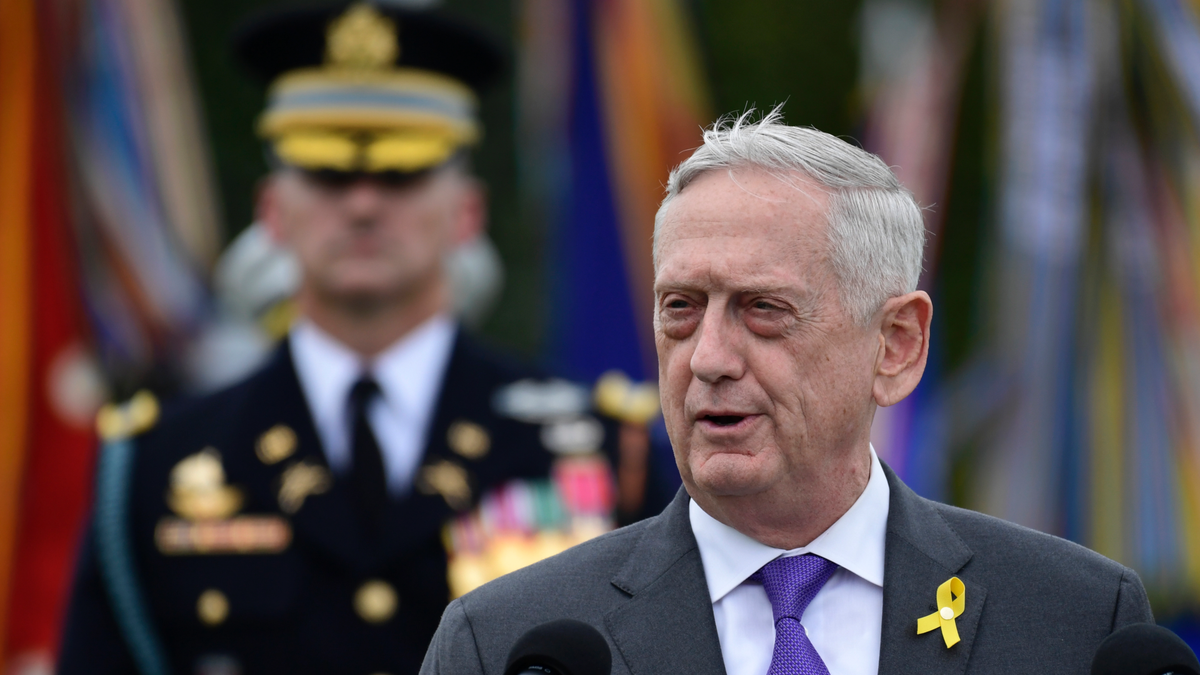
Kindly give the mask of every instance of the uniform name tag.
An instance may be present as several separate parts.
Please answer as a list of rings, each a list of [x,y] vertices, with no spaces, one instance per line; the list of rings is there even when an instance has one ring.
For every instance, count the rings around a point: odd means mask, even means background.
[[[160,520],[155,531],[156,544],[159,551],[167,555],[258,554],[273,554],[282,552],[289,546],[292,536],[290,524],[281,516],[238,516],[224,520],[192,521],[167,517]]]

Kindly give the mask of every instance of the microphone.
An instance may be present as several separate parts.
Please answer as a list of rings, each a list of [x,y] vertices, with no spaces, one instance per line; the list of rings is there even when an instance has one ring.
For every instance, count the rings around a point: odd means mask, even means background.
[[[592,625],[571,619],[559,619],[535,627],[524,634],[515,644],[509,654],[505,675],[611,675],[611,652],[604,637]]]
[[[1168,629],[1149,623],[1137,623],[1121,628],[1104,639],[1098,648],[1091,667],[1091,675],[1200,675],[1200,662],[1188,644]]]

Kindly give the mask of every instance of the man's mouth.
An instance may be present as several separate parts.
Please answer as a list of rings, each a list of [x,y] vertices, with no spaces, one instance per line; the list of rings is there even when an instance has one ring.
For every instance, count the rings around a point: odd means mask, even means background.
[[[697,421],[703,423],[722,428],[735,427],[754,415],[746,415],[730,413],[720,413],[718,414],[702,414],[697,417]]]

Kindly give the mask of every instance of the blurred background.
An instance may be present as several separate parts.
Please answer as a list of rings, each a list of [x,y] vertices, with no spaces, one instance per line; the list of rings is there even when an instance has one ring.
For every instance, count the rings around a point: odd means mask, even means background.
[[[803,3],[783,0],[448,0],[441,4],[488,27],[510,45],[512,79],[482,101],[486,138],[473,161],[491,196],[490,243],[461,257],[463,285],[479,292],[463,318],[491,340],[583,382],[615,367],[637,380],[656,378],[650,330],[650,231],[668,170],[699,143],[700,129],[721,114],[782,104],[788,123],[815,126],[883,156],[926,208],[929,239],[922,285],[935,299],[934,341],[927,375],[913,397],[877,415],[874,443],[881,456],[919,493],[1070,538],[1139,570],[1160,619],[1200,649],[1200,165],[1200,2],[1179,0],[877,0]],[[99,405],[146,387],[167,396],[216,387],[248,368],[287,322],[279,310],[295,273],[252,233],[221,255],[252,222],[256,183],[268,170],[252,130],[265,94],[232,63],[228,33],[260,0],[6,0],[0,4],[0,669],[14,673],[50,672],[72,559],[89,503],[96,442],[91,421]]]

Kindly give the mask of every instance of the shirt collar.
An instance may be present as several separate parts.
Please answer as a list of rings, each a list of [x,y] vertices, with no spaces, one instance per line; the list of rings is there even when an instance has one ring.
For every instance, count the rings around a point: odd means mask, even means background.
[[[456,329],[455,323],[445,315],[437,315],[421,325],[377,356],[372,365],[371,369],[389,406],[394,406],[401,414],[412,415],[419,419],[434,406],[439,391],[446,365],[452,350]]]
[[[871,471],[867,486],[849,510],[807,546],[788,551],[767,546],[710,516],[693,499],[689,506],[689,517],[702,560],[711,601],[715,603],[743,582],[764,565],[775,558],[814,553],[879,587],[883,586],[884,556],[890,490],[875,451],[870,447]]]
[[[422,324],[379,354],[368,368],[379,385],[385,402],[390,406],[409,412],[431,408],[440,386],[441,377],[452,349],[456,330],[456,324],[445,315],[437,315]],[[359,355],[326,333],[309,320],[302,320],[293,328],[289,336],[295,368],[317,417],[339,420],[351,388],[368,367]]]
[[[361,358],[353,351],[330,336],[309,320],[301,320],[294,326],[289,335],[292,357],[298,376],[318,424],[327,423],[335,424],[339,421],[351,387],[363,370]]]

